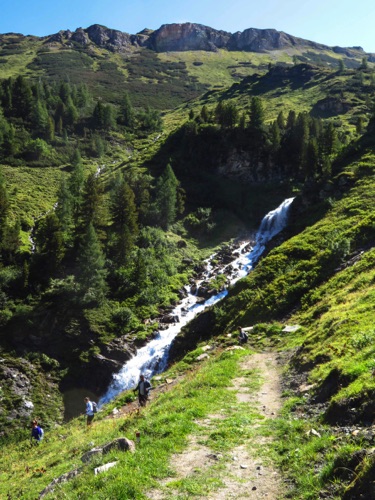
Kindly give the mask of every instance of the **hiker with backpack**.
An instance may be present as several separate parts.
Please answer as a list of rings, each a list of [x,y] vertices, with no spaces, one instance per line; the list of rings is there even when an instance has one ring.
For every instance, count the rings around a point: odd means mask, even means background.
[[[139,382],[133,392],[137,392],[138,390],[138,395],[139,405],[141,406],[145,406],[148,398],[150,389],[151,389],[151,385],[149,381],[146,380],[143,374],[142,375],[141,373]]]
[[[238,339],[241,345],[245,343],[248,341],[248,336],[246,332],[240,327],[238,327],[239,332]]]
[[[86,420],[87,424],[87,426],[90,426],[91,425],[94,418],[94,416],[97,411],[97,404],[94,402],[90,401],[90,399],[89,397],[85,397],[84,400],[86,404],[86,409],[85,414],[87,418]]]
[[[44,433],[43,429],[39,426],[37,420],[33,420],[32,423],[31,438],[31,442],[34,444],[38,444],[38,446],[43,438]]]

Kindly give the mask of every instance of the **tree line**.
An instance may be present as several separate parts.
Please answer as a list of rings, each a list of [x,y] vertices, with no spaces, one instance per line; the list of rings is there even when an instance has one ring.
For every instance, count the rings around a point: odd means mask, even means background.
[[[249,169],[258,170],[261,164],[263,179],[288,176],[298,181],[315,180],[330,176],[332,163],[337,154],[347,143],[346,137],[338,131],[333,122],[314,117],[306,112],[297,113],[292,109],[286,114],[281,110],[276,119],[270,122],[265,122],[265,106],[261,98],[254,96],[250,99],[249,111],[240,111],[233,101],[221,101],[214,107],[202,106],[199,113],[190,112],[189,119],[178,133],[189,162],[193,157],[193,164],[210,169],[220,162],[224,163],[229,152],[237,149],[246,153],[249,159]]]
[[[64,81],[51,83],[41,80],[34,83],[21,75],[16,78],[10,78],[0,81],[0,155],[9,162],[14,163],[41,161],[52,163],[64,160],[72,152],[66,148],[70,137],[79,137],[83,142],[85,156],[100,157],[106,150],[106,133],[116,130],[129,130],[133,132],[142,133],[160,130],[162,126],[160,113],[148,107],[134,110],[128,95],[124,93],[121,103],[116,105],[93,99],[86,84],[75,85]]]

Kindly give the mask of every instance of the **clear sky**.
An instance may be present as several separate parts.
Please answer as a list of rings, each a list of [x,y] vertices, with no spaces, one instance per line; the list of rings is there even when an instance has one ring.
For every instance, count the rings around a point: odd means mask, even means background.
[[[163,24],[189,22],[198,23],[233,33],[250,28],[273,28],[303,38],[332,46],[362,46],[366,52],[375,52],[375,0],[185,0],[28,0],[0,0],[0,33],[12,32],[44,36],[68,29],[72,31],[79,27],[86,28],[93,24],[99,24],[131,34],[135,34],[144,28],[157,29]]]

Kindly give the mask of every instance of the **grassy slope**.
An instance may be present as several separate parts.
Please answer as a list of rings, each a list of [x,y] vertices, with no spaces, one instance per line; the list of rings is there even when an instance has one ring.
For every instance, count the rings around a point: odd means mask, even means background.
[[[262,334],[279,342],[280,351],[297,349],[290,366],[299,373],[297,380],[311,386],[310,390],[300,394],[296,388],[285,394],[290,398],[286,404],[283,418],[277,422],[279,463],[296,483],[295,497],[314,499],[325,489],[340,495],[353,479],[359,480],[375,467],[373,458],[353,459],[357,451],[371,448],[373,440],[363,441],[367,427],[373,420],[374,377],[375,359],[373,315],[375,297],[374,272],[375,221],[373,211],[375,196],[375,155],[371,150],[346,166],[340,176],[348,180],[323,217],[269,253],[249,276],[237,284],[226,303],[217,308],[216,316],[220,331],[230,331],[238,324],[248,325],[261,323],[255,328],[254,336]],[[289,324],[299,324],[303,327],[295,333],[288,334],[282,333],[278,321],[284,317]],[[358,426],[350,428],[353,434],[340,429],[341,425]],[[318,429],[320,436],[311,436],[311,428]],[[303,214],[299,214],[298,224],[302,223]],[[354,472],[342,473],[345,468]]]
[[[195,434],[216,453],[223,453],[225,462],[230,459],[229,453],[232,447],[245,443],[252,433],[252,428],[255,422],[261,423],[263,418],[246,404],[238,405],[234,391],[229,389],[233,377],[240,375],[238,364],[246,351],[226,352],[219,351],[210,361],[198,367],[190,365],[197,355],[201,353],[200,349],[193,353],[176,369],[178,373],[184,372],[183,380],[170,391],[161,395],[142,412],[120,420],[105,419],[115,405],[124,404],[126,399],[113,402],[97,416],[94,427],[87,432],[83,418],[54,429],[46,429],[45,439],[38,448],[30,446],[26,435],[16,443],[10,443],[4,447],[1,458],[0,495],[28,499],[34,498],[55,478],[62,474],[82,465],[80,457],[94,446],[100,446],[122,435],[134,440],[136,430],[141,432],[141,442],[134,455],[115,451],[83,467],[82,472],[77,478],[62,486],[57,486],[55,492],[45,498],[91,498],[94,490],[96,498],[146,498],[145,491],[158,485],[158,481],[173,474],[169,460],[172,454],[185,449],[189,434]],[[201,470],[185,480],[173,482],[173,490],[182,496],[191,494],[206,495],[221,485],[220,475],[224,464],[218,464],[210,473],[208,478]],[[217,425],[205,436],[201,435],[197,420],[223,412],[227,413],[227,420],[217,419]],[[104,475],[94,476],[92,468],[118,459],[117,466]],[[250,386],[255,387],[260,383],[256,373],[248,374]],[[176,372],[167,374],[170,378]]]

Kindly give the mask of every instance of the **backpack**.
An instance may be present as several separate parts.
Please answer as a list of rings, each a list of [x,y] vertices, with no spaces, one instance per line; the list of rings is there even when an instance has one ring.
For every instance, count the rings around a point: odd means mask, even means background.
[[[96,402],[92,402],[93,412],[93,413],[97,413],[98,411],[98,407]]]

